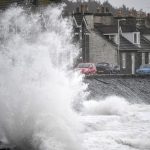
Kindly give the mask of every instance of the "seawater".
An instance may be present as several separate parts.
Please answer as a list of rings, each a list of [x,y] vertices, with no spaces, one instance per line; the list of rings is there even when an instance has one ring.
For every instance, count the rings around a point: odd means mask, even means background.
[[[119,97],[114,95],[113,96],[109,96],[103,99],[93,100],[84,102],[83,112],[82,114],[81,121],[85,126],[85,130],[83,136],[84,141],[85,149],[91,150],[100,150],[98,149],[107,150],[138,150],[136,149],[143,150],[149,150],[150,148],[150,132],[149,128],[150,124],[150,105],[148,105],[144,103],[131,103],[123,97]]]
[[[12,7],[8,9],[0,14],[0,140],[15,146],[20,150],[106,150],[150,150],[150,133],[149,129],[150,123],[150,106],[143,103],[131,103],[122,97],[115,96],[111,96],[101,99],[87,101],[88,89],[88,85],[83,82],[83,75],[73,70],[73,63],[79,52],[78,46],[73,43],[72,23],[71,19],[62,17],[63,5],[57,6],[50,6],[33,13],[29,10],[24,9],[20,7]]]

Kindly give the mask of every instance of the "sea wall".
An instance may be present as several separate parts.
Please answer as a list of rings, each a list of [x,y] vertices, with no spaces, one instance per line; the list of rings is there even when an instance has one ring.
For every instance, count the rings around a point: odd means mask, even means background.
[[[139,103],[143,102],[146,103],[150,103],[150,76],[138,76],[120,75],[119,76],[113,75],[97,75],[93,76],[89,76],[85,77],[85,82],[88,83],[88,89],[90,92],[90,94],[89,99],[93,98],[98,99],[113,95],[121,96],[125,98],[132,103]]]

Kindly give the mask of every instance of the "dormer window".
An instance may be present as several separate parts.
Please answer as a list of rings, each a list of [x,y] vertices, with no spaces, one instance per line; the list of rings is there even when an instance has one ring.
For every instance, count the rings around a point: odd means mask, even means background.
[[[137,44],[138,42],[138,37],[137,33],[134,33],[134,43]]]

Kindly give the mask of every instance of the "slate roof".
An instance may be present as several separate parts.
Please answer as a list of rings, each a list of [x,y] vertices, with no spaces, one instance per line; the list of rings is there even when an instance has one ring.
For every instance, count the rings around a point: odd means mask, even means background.
[[[138,51],[142,49],[138,47],[132,43],[122,36],[120,34],[120,49],[119,47],[120,51]],[[104,39],[105,37],[105,41],[106,40],[110,43],[117,48],[118,45],[111,40],[106,38],[101,32],[100,30],[96,29],[95,28],[95,32],[99,33]]]
[[[72,16],[74,16],[78,26],[81,26],[83,19],[83,15],[82,14],[78,15],[80,14],[75,14]]]
[[[120,36],[120,50],[123,51],[137,51],[141,49],[135,45],[122,36]]]
[[[138,26],[138,30],[143,34],[150,34],[150,28],[148,28],[144,26],[140,26],[139,28]]]
[[[150,51],[150,41],[143,36],[141,35],[144,34],[150,34],[150,29],[145,27],[142,27],[137,29],[136,26],[130,25],[121,25],[122,32],[125,33],[139,32],[141,33],[140,40],[140,46],[142,47],[139,47],[135,44],[134,44],[124,37],[120,35],[120,51],[140,51],[138,52],[146,51]],[[118,26],[116,25],[105,25],[97,23],[98,24],[94,24],[94,31],[101,35],[106,40],[117,48],[117,44],[112,41],[109,39],[105,37],[105,33],[106,34],[118,33]],[[82,23],[84,15],[80,14],[74,14],[75,19],[79,27]],[[76,33],[79,32],[79,28],[75,28],[75,31]],[[88,29],[84,28],[86,33],[89,33]]]
[[[136,26],[132,25],[123,25],[121,26],[122,32],[126,33],[129,32],[139,32],[136,28]]]
[[[80,14],[82,13],[78,14],[79,13],[73,15],[75,19],[78,26],[82,26],[83,18],[84,20],[84,15]],[[79,30],[79,27],[74,27],[74,29],[75,33],[81,32]],[[90,33],[86,27],[84,29],[84,33]],[[85,21],[86,21],[86,20],[85,19]]]
[[[94,13],[94,16],[113,16],[113,14],[111,13]]]
[[[118,31],[117,26],[111,25],[105,25],[99,24],[95,24],[94,26],[96,30],[97,30],[101,33],[105,34],[112,33],[117,33]]]
[[[140,42],[141,45],[141,49],[143,50],[145,50],[148,51],[146,50],[150,51],[150,41],[143,36],[141,34],[140,39],[141,37],[140,41],[141,43]]]
[[[118,33],[118,26],[116,25],[109,25],[95,24],[94,27],[97,28],[97,31],[98,29],[101,33],[105,34]],[[135,26],[127,25],[122,25],[121,28],[123,33],[132,32],[138,32],[138,31]]]

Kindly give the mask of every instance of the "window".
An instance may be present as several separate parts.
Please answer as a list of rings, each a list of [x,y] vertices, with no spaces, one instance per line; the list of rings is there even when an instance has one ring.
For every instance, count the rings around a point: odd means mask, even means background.
[[[122,68],[125,69],[126,67],[126,53],[122,53]]]
[[[135,74],[135,53],[132,53],[131,55],[132,67],[132,74]]]
[[[145,64],[145,53],[142,53],[142,64]]]
[[[109,39],[114,42],[115,42],[115,36],[113,35],[109,35]]]
[[[134,33],[134,43],[138,43],[138,38],[137,33]]]

